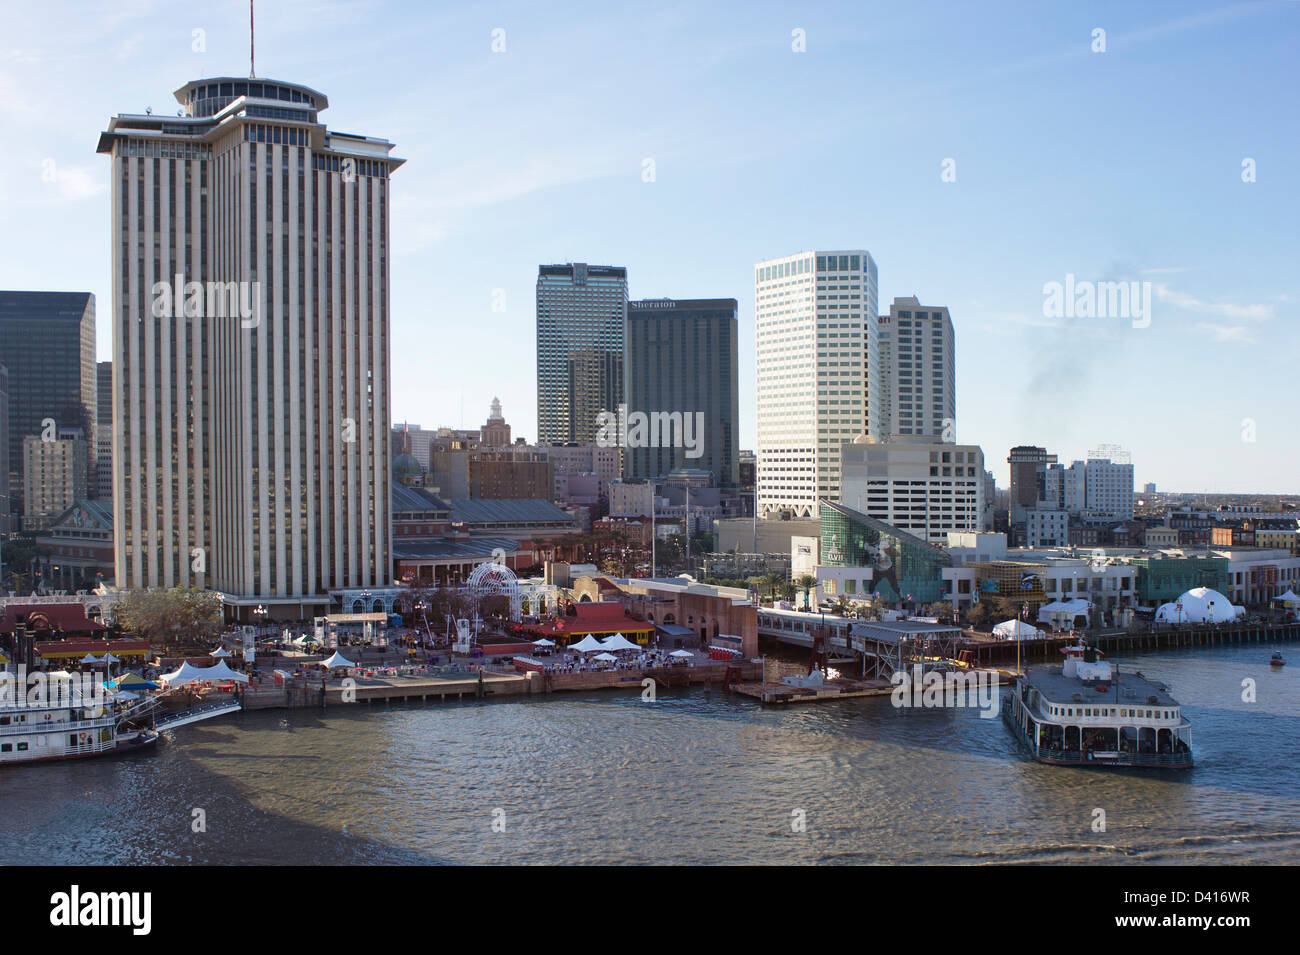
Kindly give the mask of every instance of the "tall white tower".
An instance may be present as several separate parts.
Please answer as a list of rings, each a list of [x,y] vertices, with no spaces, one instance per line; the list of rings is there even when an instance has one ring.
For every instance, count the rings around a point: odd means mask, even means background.
[[[840,500],[840,448],[861,434],[880,435],[879,362],[877,343],[877,268],[870,254],[863,250],[811,251],[756,264],[755,301],[757,368],[757,477],[759,514],[787,511],[797,517],[817,517],[819,499]]]
[[[328,100],[309,87],[270,80],[222,77],[189,82],[174,94],[182,107],[178,116],[118,115],[100,137],[98,151],[112,156],[114,491],[117,584],[123,588],[195,586],[221,590],[231,616],[246,620],[259,603],[275,614],[305,617],[326,607],[331,589],[382,586],[391,581],[389,442],[389,175],[400,163],[385,140],[332,132],[316,120]]]

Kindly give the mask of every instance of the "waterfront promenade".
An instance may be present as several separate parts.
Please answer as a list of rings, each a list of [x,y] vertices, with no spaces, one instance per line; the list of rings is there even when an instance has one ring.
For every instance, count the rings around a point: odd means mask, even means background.
[[[761,679],[762,662],[727,664],[698,655],[688,665],[604,668],[562,673],[520,672],[498,665],[408,666],[357,667],[346,678],[333,675],[326,679],[309,671],[279,681],[266,672],[243,688],[241,694],[245,710],[256,709],[388,704],[394,701],[440,702],[495,697],[536,695],[556,692],[619,689],[641,691],[648,677],[660,688],[725,683],[729,670],[741,680]]]

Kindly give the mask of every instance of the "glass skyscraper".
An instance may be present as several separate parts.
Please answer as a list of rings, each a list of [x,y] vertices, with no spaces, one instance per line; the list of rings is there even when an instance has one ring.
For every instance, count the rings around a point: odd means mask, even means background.
[[[95,350],[95,299],[92,293],[70,292],[0,291],[0,359],[8,369],[9,422],[8,435],[8,479],[11,505],[21,511],[23,491],[23,439],[32,436],[56,437],[59,432],[69,429],[79,430],[87,442],[93,443],[96,425],[97,389]],[[53,430],[45,426],[46,419],[53,419]],[[84,477],[88,482],[92,475],[89,469]]]
[[[538,408],[538,444],[573,442],[592,445],[596,440],[601,412],[615,413],[623,399],[623,362],[627,313],[627,269],[571,263],[539,266],[536,294]]]

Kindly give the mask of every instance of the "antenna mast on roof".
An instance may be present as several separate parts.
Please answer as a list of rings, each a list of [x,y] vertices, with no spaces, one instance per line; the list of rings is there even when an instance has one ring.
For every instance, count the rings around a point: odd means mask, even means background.
[[[250,5],[250,79],[255,78],[255,56],[254,33],[254,0],[250,0],[249,7]]]

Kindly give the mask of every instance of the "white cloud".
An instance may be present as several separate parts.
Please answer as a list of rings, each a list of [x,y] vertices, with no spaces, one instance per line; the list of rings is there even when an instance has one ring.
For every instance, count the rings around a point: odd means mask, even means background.
[[[1218,343],[1229,343],[1256,344],[1256,340],[1245,326],[1234,326],[1205,322],[1198,322],[1195,327],[1199,330],[1208,334]]]
[[[1210,303],[1201,300],[1189,294],[1176,291],[1163,284],[1156,284],[1157,299],[1176,307],[1237,321],[1265,321],[1274,318],[1275,311],[1273,305],[1259,304]]]

